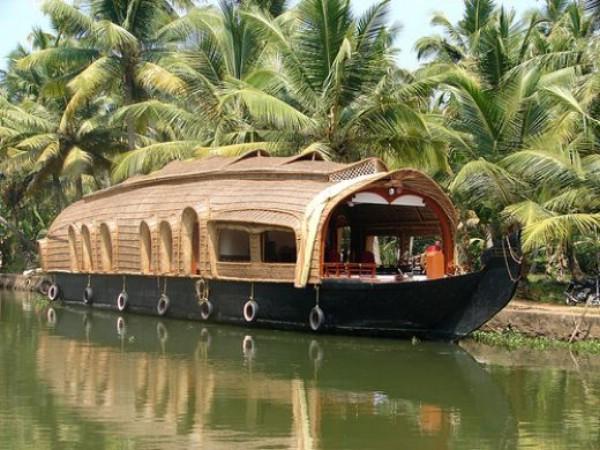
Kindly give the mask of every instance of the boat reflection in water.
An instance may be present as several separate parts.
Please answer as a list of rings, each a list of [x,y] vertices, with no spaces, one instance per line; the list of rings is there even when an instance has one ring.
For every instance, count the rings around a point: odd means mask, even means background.
[[[112,427],[114,434],[143,447],[150,444],[163,448],[299,448],[412,448],[417,449],[474,448],[511,448],[515,446],[517,429],[505,396],[488,374],[468,353],[453,345],[429,343],[414,345],[408,342],[328,337],[315,339],[305,335],[283,332],[242,330],[232,327],[204,326],[189,322],[161,320],[138,316],[118,316],[109,312],[64,308],[50,308],[46,312],[50,332],[40,336],[37,360],[39,377],[48,385],[60,403],[86,418]]]

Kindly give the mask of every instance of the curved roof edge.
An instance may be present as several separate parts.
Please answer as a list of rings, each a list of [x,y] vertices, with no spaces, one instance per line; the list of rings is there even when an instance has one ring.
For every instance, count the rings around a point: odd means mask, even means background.
[[[452,228],[452,233],[456,231],[458,220],[458,215],[451,200],[435,180],[423,172],[416,169],[400,169],[392,171],[365,175],[355,178],[344,180],[328,187],[317,195],[307,206],[302,226],[302,231],[305,238],[305,242],[298,255],[299,263],[296,268],[295,287],[305,287],[309,281],[311,269],[312,257],[315,247],[316,240],[322,231],[323,213],[328,209],[330,210],[352,195],[368,187],[373,184],[389,178],[391,182],[395,182],[400,184],[401,189],[407,189],[436,203],[443,212]]]

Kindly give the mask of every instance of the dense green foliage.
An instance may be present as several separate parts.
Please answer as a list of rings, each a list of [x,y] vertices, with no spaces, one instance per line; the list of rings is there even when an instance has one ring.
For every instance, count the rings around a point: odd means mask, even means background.
[[[392,167],[416,166],[434,176],[453,197],[461,212],[459,249],[463,266],[472,266],[486,241],[514,228],[523,229],[523,243],[535,271],[542,267],[554,276],[576,275],[597,269],[600,225],[600,153],[598,149],[599,79],[598,70],[597,2],[548,0],[521,18],[490,0],[465,0],[463,17],[457,24],[436,13],[431,20],[441,33],[421,38],[416,45],[422,65],[411,73],[395,63],[397,28],[389,23],[390,0],[383,0],[358,17],[352,11],[350,0],[303,0],[291,8],[285,1],[223,1],[217,6],[200,5],[191,0],[83,0],[73,3],[63,0],[46,0],[41,7],[51,20],[53,31],[33,30],[31,52],[20,46],[10,55],[8,70],[1,75],[0,148],[3,199],[0,238],[5,256],[35,239],[62,207],[85,193],[138,174],[150,172],[175,159],[197,158],[213,154],[233,155],[260,147],[281,155],[316,149],[334,160],[351,161],[375,154]],[[23,230],[25,236],[15,237],[15,227]]]

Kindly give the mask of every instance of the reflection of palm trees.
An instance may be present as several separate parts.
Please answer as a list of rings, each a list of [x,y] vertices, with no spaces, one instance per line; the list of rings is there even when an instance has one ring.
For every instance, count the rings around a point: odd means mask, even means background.
[[[93,320],[87,316],[82,332],[83,340],[67,340],[47,335],[41,336],[37,354],[37,363],[40,374],[60,397],[92,419],[117,423],[118,431],[135,436],[156,436],[157,431],[166,436],[186,436],[190,445],[206,444],[210,448],[219,447],[207,436],[210,432],[206,424],[214,406],[215,390],[219,381],[220,389],[241,389],[246,403],[245,421],[250,429],[256,428],[261,419],[263,401],[287,405],[292,414],[292,448],[312,449],[314,431],[309,413],[317,413],[318,396],[313,388],[310,402],[302,380],[273,380],[244,371],[225,371],[213,369],[207,356],[209,351],[207,333],[201,333],[192,360],[171,358],[166,351],[168,336],[165,328],[156,336],[161,343],[161,353],[133,353],[122,347],[115,349],[86,343],[87,338],[93,339],[99,321],[94,318],[94,328],[89,327]],[[256,344],[251,336],[246,336],[242,341],[242,351],[248,364],[256,354]],[[279,446],[283,443],[274,438],[272,443]],[[156,329],[161,329],[162,322],[158,322]],[[55,357],[64,354],[64,359]]]
[[[54,392],[92,419],[114,422],[118,431],[137,437],[162,435],[171,436],[185,435],[198,444],[205,434],[204,418],[211,408],[213,402],[215,383],[214,375],[203,360],[188,361],[172,359],[164,356],[141,353],[118,352],[110,348],[100,347],[73,340],[65,340],[50,336],[41,336],[37,356],[37,364],[42,377],[51,385]],[[64,359],[55,356],[64,354]]]
[[[251,445],[309,449],[329,446],[350,431],[358,435],[389,436],[398,425],[417,432],[420,407],[424,401],[441,414],[440,428],[430,427],[424,437],[432,444],[468,428],[468,436],[481,434],[481,420],[503,420],[507,409],[484,371],[466,354],[451,345],[439,352],[435,346],[412,347],[409,343],[356,341],[348,339],[320,339],[292,334],[255,331],[250,336],[234,328],[220,328],[208,325],[180,327],[178,322],[154,320],[137,316],[118,316],[96,311],[86,316],[88,327],[83,324],[81,310],[57,309],[59,319],[54,333],[68,338],[45,334],[41,336],[36,357],[38,373],[61,401],[91,420],[115,425],[112,433],[129,436],[136,441],[151,439],[174,447],[235,448],[247,448]],[[119,319],[126,320],[127,340],[120,337],[116,329]],[[467,417],[478,417],[475,427],[463,421],[464,410]],[[460,424],[460,429],[448,429],[449,422]],[[486,405],[477,404],[479,398],[487,398]],[[446,415],[451,410],[455,421]]]

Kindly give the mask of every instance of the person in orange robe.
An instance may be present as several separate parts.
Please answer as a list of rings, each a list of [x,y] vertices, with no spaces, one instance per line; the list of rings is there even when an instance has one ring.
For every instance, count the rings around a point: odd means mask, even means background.
[[[434,244],[427,247],[424,254],[424,258],[426,273],[428,279],[436,279],[444,277],[445,273],[444,262],[444,255],[442,249],[441,242],[437,240]]]

